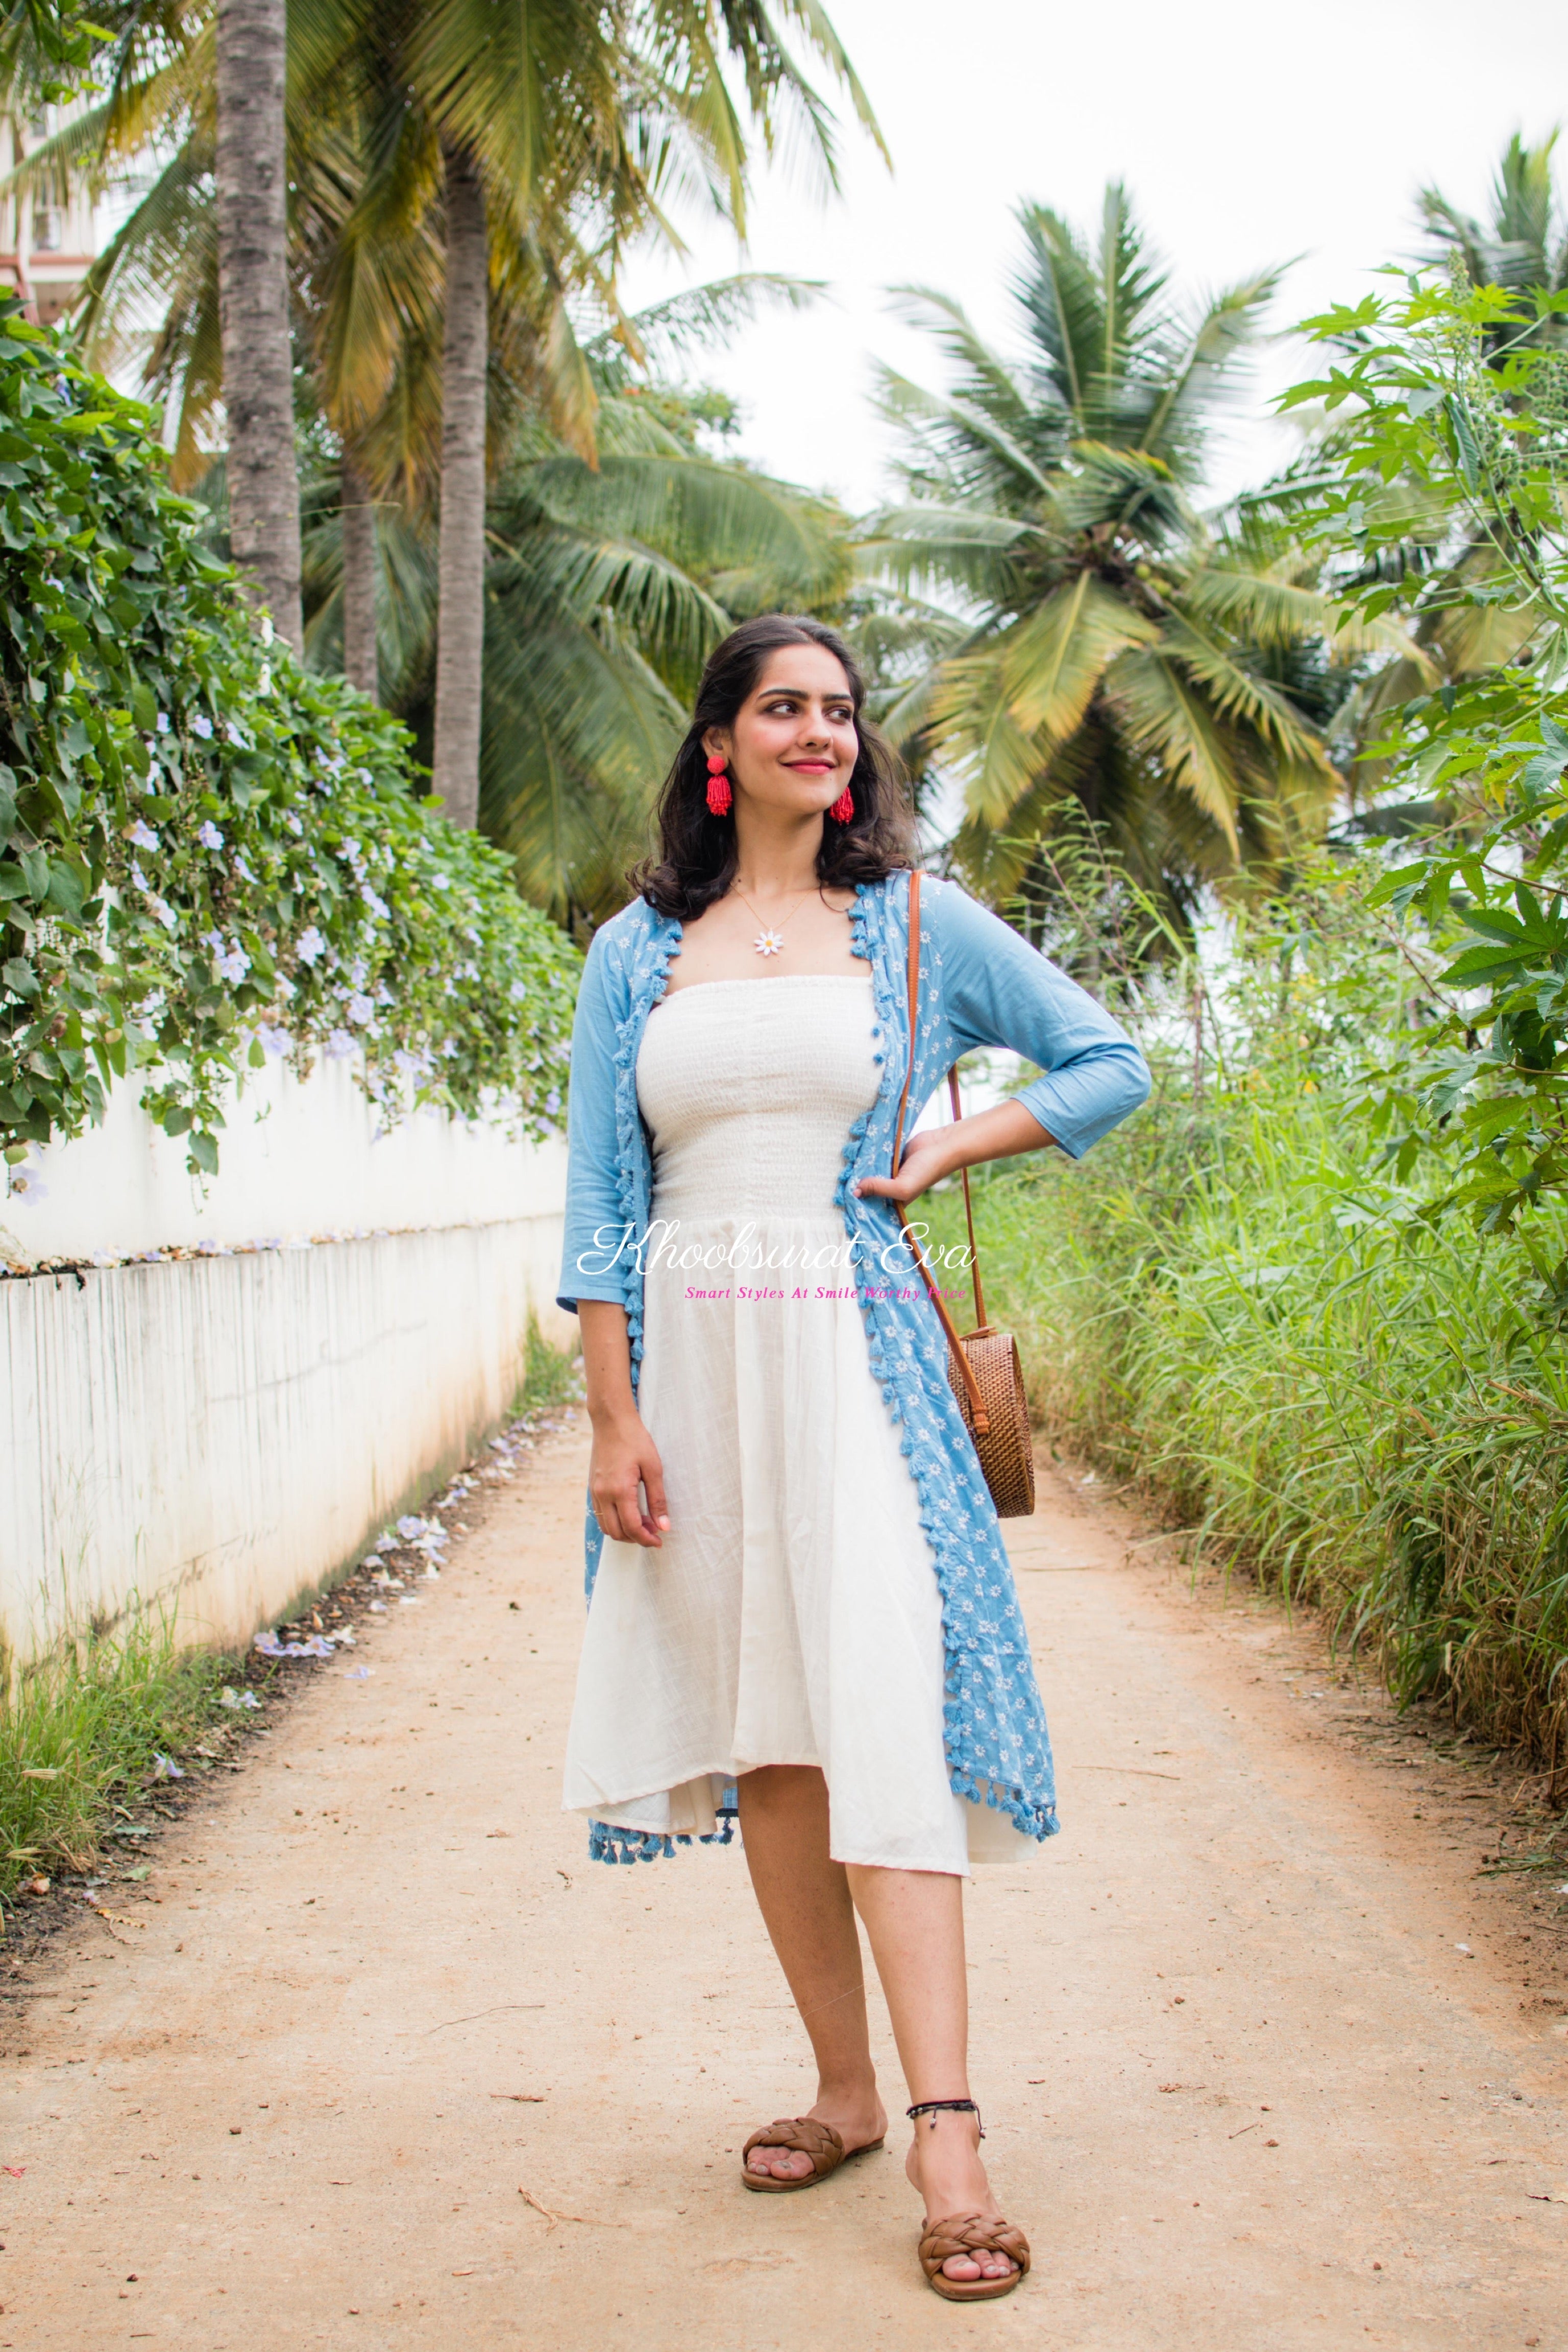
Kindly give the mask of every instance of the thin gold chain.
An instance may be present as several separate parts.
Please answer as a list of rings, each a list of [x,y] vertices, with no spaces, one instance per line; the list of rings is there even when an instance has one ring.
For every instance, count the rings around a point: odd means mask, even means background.
[[[819,894],[810,892],[802,894],[799,902],[781,922],[770,923],[761,916],[750,901],[732,882],[731,887],[734,894],[752,914],[763,933],[771,933],[776,937],[782,937],[783,929],[809,898]]]

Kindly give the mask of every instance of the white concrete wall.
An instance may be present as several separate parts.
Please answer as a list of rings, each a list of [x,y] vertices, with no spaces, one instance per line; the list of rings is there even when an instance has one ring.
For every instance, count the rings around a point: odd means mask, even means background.
[[[353,1061],[321,1061],[304,1082],[279,1061],[247,1075],[244,1091],[229,1108],[216,1179],[190,1176],[184,1140],[164,1136],[142,1111],[135,1085],[114,1088],[103,1124],[71,1142],[35,1151],[0,1208],[0,1256],[16,1265],[65,1257],[100,1262],[161,1250],[293,1244],[405,1228],[497,1221],[561,1208],[564,1181],[564,1146],[523,1147],[497,1127],[458,1121],[426,1109],[384,1129],[355,1081]]]
[[[232,1110],[218,1177],[201,1188],[184,1174],[183,1148],[153,1129],[129,1088],[120,1091],[102,1130],[35,1156],[5,1211],[6,1276],[0,1283],[0,1640],[14,1660],[34,1656],[69,1628],[119,1618],[133,1596],[170,1609],[184,1639],[237,1643],[342,1569],[387,1519],[427,1492],[506,1412],[519,1390],[530,1311],[556,1341],[574,1340],[576,1325],[553,1307],[563,1199],[564,1151],[425,1114],[383,1137],[347,1066],[327,1064],[303,1084],[272,1067]]]

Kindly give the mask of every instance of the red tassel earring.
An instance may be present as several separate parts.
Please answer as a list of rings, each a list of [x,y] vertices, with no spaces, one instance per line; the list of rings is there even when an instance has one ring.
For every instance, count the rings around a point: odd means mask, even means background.
[[[839,824],[848,824],[854,814],[854,804],[850,788],[847,785],[838,799],[831,805],[827,814]]]
[[[714,754],[708,757],[709,780],[706,796],[709,812],[716,817],[722,817],[730,812],[732,802],[731,786],[725,772],[727,763],[724,755]]]

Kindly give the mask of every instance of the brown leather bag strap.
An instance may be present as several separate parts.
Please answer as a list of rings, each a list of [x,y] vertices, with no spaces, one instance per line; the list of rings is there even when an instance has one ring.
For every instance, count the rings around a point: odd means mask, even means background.
[[[915,1057],[915,1036],[919,995],[920,961],[920,872],[910,872],[908,908],[909,933],[907,973],[907,989],[910,1034],[906,1073],[900,1095],[893,1140],[891,1173],[897,1174],[901,1156],[904,1124]]]
[[[990,1420],[960,1337],[918,1242],[910,1228],[903,1203],[895,1202],[894,1207],[908,1246],[920,1271],[946,1338],[952,1358],[965,1385],[974,1434],[988,1434]],[[920,978],[920,873],[910,871],[909,899],[908,1013],[909,1040],[906,1073],[896,1121],[890,1173],[897,1174],[900,1161],[903,1128],[915,1060]],[[977,1306],[981,1300],[976,1260],[975,1287]],[[956,1072],[951,1074],[956,1095]],[[966,1207],[969,1187],[965,1177]],[[973,1256],[973,1220],[970,1226]]]
[[[975,1235],[969,1174],[966,1165],[961,1171],[971,1257],[971,1265],[977,1331],[985,1333],[989,1328],[982,1286],[977,1244]],[[949,1071],[950,1100],[954,1124],[963,1117],[957,1068],[956,1064]]]

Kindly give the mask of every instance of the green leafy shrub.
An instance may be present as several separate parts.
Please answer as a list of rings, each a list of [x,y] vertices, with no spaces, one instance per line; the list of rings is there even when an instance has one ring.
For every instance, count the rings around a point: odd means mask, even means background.
[[[1400,289],[1307,322],[1334,357],[1328,374],[1295,386],[1285,404],[1322,402],[1334,429],[1297,520],[1327,553],[1346,607],[1369,624],[1399,607],[1412,623],[1422,656],[1394,664],[1375,681],[1372,758],[1388,764],[1390,789],[1410,796],[1376,812],[1382,827],[1411,837],[1411,851],[1372,898],[1415,918],[1435,957],[1420,1022],[1391,1030],[1372,1083],[1377,1123],[1403,1172],[1436,1157],[1429,1217],[1463,1210],[1481,1231],[1512,1233],[1531,1265],[1539,1304],[1568,1321],[1568,1263],[1556,1247],[1561,1218],[1536,1211],[1568,1200],[1568,701],[1563,687],[1568,635],[1568,290],[1471,285],[1459,268],[1447,278],[1411,276]]]
[[[363,1083],[389,1118],[418,1103],[504,1117],[535,1135],[557,1120],[578,955],[553,925],[517,898],[506,859],[417,795],[405,730],[340,681],[308,675],[246,613],[231,572],[201,550],[202,510],[170,492],[149,412],[68,362],[58,341],[0,302],[0,1125],[11,1155],[99,1119],[110,1084],[141,1070],[146,1108],[170,1135],[186,1135],[192,1170],[216,1169],[224,1101],[245,1069],[277,1053],[305,1067],[315,1052],[363,1055]]]

